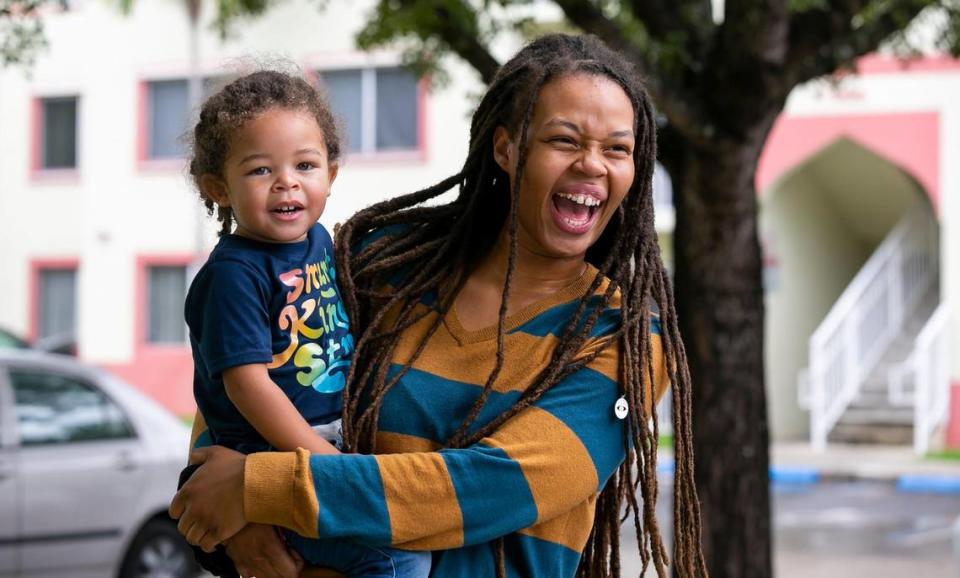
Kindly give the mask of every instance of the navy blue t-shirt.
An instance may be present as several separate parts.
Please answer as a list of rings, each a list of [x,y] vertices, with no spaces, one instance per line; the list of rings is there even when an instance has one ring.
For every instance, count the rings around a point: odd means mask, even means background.
[[[265,243],[233,235],[223,236],[193,281],[186,299],[185,316],[189,330],[194,363],[194,395],[214,443],[249,453],[269,449],[269,445],[243,417],[226,395],[221,372],[235,366],[257,363],[267,363],[270,377],[284,392],[308,423],[314,426],[331,423],[340,417],[342,402],[341,396],[354,347],[347,317],[337,289],[331,237],[321,225],[316,224],[309,231],[306,240],[296,243]]]

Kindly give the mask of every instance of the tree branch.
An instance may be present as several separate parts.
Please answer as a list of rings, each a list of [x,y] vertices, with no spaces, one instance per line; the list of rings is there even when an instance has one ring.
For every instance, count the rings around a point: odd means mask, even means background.
[[[455,25],[455,20],[450,17],[450,12],[441,6],[437,11],[437,18],[441,25],[437,27],[436,34],[452,51],[462,58],[476,70],[486,84],[490,84],[500,66],[500,62],[494,58],[487,47],[481,43],[476,34],[470,34]]]
[[[413,51],[421,62],[430,62],[437,54],[431,54],[431,49],[448,50],[456,54],[473,67],[487,84],[492,80],[500,64],[485,45],[477,11],[467,2],[460,0],[380,0],[370,16],[368,24],[358,33],[357,40],[360,48],[367,49],[388,44],[402,38],[417,38],[420,44]]]
[[[902,29],[925,8],[941,4],[935,0],[875,0],[868,2],[861,0],[832,1],[828,9],[803,12],[793,15],[790,24],[790,55],[785,68],[784,83],[793,85],[834,72],[842,67],[852,66],[859,57],[874,51],[887,39]]]
[[[684,69],[675,69],[669,72],[660,66],[656,56],[660,48],[652,39],[645,47],[627,35],[619,25],[605,16],[596,5],[587,0],[554,0],[569,21],[585,32],[598,36],[612,48],[621,52],[633,63],[637,71],[645,81],[647,89],[656,104],[659,111],[666,115],[672,126],[692,140],[699,140],[703,137],[700,132],[705,123],[701,117],[701,112],[691,97],[693,92],[684,90],[682,82],[689,71]]]

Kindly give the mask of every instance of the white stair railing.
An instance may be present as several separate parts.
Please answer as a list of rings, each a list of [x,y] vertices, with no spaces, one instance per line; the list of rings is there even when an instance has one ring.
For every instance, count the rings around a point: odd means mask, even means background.
[[[857,395],[863,383],[893,339],[903,328],[904,323],[938,275],[938,239],[928,211],[919,204],[905,214],[850,283],[811,337],[809,344],[809,366],[802,389],[808,393],[812,447],[817,450],[825,449],[828,434]]]
[[[921,455],[927,452],[933,432],[944,422],[947,415],[950,389],[949,328],[950,313],[947,304],[941,303],[919,333],[913,349],[905,361],[889,370],[890,400],[905,404],[914,404],[914,452]]]

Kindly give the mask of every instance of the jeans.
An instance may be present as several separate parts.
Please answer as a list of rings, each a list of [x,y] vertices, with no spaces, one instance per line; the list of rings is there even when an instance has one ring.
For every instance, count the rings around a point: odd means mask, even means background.
[[[404,551],[396,549],[367,546],[345,539],[321,539],[305,538],[286,530],[284,534],[289,546],[301,555],[308,564],[332,568],[352,578],[427,578],[431,565],[431,552]]]

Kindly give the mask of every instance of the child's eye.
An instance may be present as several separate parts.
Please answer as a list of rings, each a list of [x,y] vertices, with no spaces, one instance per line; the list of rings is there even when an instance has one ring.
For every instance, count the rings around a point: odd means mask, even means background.
[[[296,165],[297,170],[303,171],[307,171],[312,169],[315,168],[314,164],[309,162],[301,162]]]
[[[267,175],[271,171],[266,167],[258,167],[248,172],[248,175],[261,176]]]

